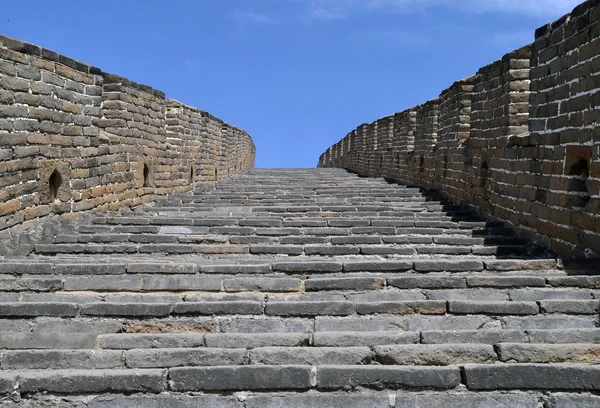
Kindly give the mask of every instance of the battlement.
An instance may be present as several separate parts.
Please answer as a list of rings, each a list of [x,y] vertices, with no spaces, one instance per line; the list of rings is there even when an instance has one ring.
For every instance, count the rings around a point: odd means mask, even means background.
[[[528,238],[537,240],[563,256],[581,258],[600,257],[600,3],[590,0],[576,7],[572,13],[537,30],[534,43],[520,48],[481,69],[473,76],[454,83],[437,98],[394,115],[395,120],[390,125],[387,117],[362,125],[327,150],[320,158],[319,167],[341,167],[368,176],[393,178],[409,184],[440,190],[455,203],[474,205],[492,217],[509,222]],[[391,143],[378,144],[381,123],[385,123],[385,138],[392,134]]]

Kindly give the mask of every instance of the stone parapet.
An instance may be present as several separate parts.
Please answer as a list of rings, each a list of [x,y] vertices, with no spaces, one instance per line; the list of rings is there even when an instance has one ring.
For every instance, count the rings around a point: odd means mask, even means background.
[[[535,42],[505,55],[501,59],[482,68],[473,76],[455,83],[437,98],[394,115],[392,148],[382,150],[379,137],[375,146],[372,137],[361,138],[361,129],[379,129],[382,119],[361,126],[354,132],[360,142],[349,140],[350,149],[333,163],[328,156],[321,156],[319,167],[342,167],[366,176],[394,178],[407,184],[442,190],[452,202],[473,205],[494,218],[510,222],[525,237],[537,240],[565,257],[586,258],[600,257],[600,84],[600,5],[598,1],[588,0],[560,19],[537,30]]]
[[[94,209],[115,210],[123,206],[130,206],[153,200],[159,195],[187,191],[197,182],[212,182],[254,167],[255,145],[246,133],[205,112],[166,98],[163,92],[116,75],[105,73],[98,68],[31,44],[0,35],[0,230],[44,215],[71,213]]]

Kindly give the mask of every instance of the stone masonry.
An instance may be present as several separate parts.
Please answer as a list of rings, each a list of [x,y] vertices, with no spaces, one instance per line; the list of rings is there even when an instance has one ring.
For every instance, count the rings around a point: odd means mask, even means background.
[[[0,35],[0,230],[51,214],[72,214],[93,209],[113,210],[150,201],[161,195],[191,190],[194,184],[214,182],[253,167],[255,152],[253,141],[245,132],[197,109],[169,99],[161,92],[37,46]]]
[[[360,126],[320,156],[319,167],[341,167],[368,176],[384,176],[412,184],[443,191],[453,202],[473,205],[494,218],[510,222],[522,236],[538,241],[565,257],[591,258],[600,257],[600,5],[597,0],[588,0],[560,19],[537,30],[534,43],[507,54],[502,59],[482,68],[473,76],[456,82],[436,99],[394,115],[393,130],[389,129],[389,116]],[[381,126],[385,129],[384,139],[393,134],[392,144],[377,143]],[[349,139],[351,148],[342,149]]]
[[[0,196],[0,408],[216,407],[239,408],[325,407],[374,408],[443,407],[588,408],[600,406],[600,269],[594,256],[598,254],[598,121],[599,1],[584,2],[568,16],[537,31],[535,43],[515,51],[453,85],[432,101],[359,127],[321,156],[318,169],[253,169],[254,145],[247,133],[193,107],[165,99],[163,93],[26,43],[0,36]]]

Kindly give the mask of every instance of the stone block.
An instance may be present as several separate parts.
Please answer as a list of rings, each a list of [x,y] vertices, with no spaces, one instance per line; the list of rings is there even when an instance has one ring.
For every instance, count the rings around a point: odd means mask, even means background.
[[[273,390],[301,390],[311,388],[313,384],[311,380],[311,367],[307,366],[234,366],[230,367],[193,367],[173,368],[169,370],[169,374],[171,389],[178,392],[193,391],[211,391],[240,390],[258,391]]]
[[[22,372],[19,381],[20,392],[30,394],[46,392],[57,394],[117,393],[129,393],[142,392],[159,393],[166,390],[166,370],[96,370],[92,371],[86,370],[51,370],[47,371]]]
[[[418,367],[396,366],[318,366],[317,371],[317,387],[321,389],[346,389],[360,387],[366,387],[380,389],[388,388],[395,389],[416,389],[421,388],[454,389],[460,382],[460,373],[458,367]]]
[[[600,389],[600,366],[577,366],[530,364],[518,365],[468,365],[464,366],[465,384],[469,390],[497,390],[520,389],[594,391]]]

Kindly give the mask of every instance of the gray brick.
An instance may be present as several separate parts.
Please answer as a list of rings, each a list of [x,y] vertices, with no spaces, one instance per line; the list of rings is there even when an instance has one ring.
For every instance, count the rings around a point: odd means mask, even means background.
[[[409,270],[413,268],[413,262],[401,260],[397,261],[382,261],[375,260],[371,261],[352,261],[344,262],[344,272],[401,272]]]
[[[259,315],[263,313],[263,306],[261,302],[238,301],[232,301],[230,302],[225,301],[221,302],[184,302],[176,304],[173,310],[173,314],[196,315],[207,315],[230,314],[253,315]]]
[[[5,351],[2,360],[2,369],[9,370],[40,370],[63,369],[106,369],[123,368],[122,352],[118,351],[104,350],[21,350],[17,351]]]
[[[533,344],[537,342],[542,343],[600,343],[600,329],[591,328],[585,329],[567,329],[545,330],[527,330],[527,336]]]
[[[466,387],[471,390],[493,390],[516,389],[566,390],[584,390],[591,391],[600,389],[600,366],[575,366],[555,365],[526,364],[522,365],[482,365],[464,366]]]
[[[308,262],[276,262],[272,264],[273,271],[282,272],[305,272],[307,273],[312,272],[342,272],[342,264],[337,262]]]
[[[356,308],[357,314],[397,314],[401,315],[408,314],[424,314],[429,315],[438,314],[445,315],[447,310],[445,301],[420,301],[392,301],[370,302],[365,302],[357,303]]]
[[[414,264],[415,270],[419,272],[444,272],[442,271],[451,272],[476,271],[483,271],[483,262],[475,260],[417,260]]]
[[[539,315],[537,316],[505,316],[500,319],[504,329],[505,328],[510,329],[533,330],[537,329],[542,330],[571,329],[576,328],[587,329],[597,327],[597,316],[586,316],[582,315],[576,316],[571,316]]]
[[[539,302],[541,310],[545,313],[556,313],[579,314],[597,314],[600,310],[600,300],[543,300]]]
[[[336,393],[321,393],[319,394],[302,394],[280,395],[254,395],[249,397],[246,401],[245,408],[286,408],[291,407],[300,408],[331,407],[335,406],[349,408],[389,408],[390,404],[389,396],[385,393],[354,394]]]
[[[206,336],[206,347],[219,347],[234,348],[238,347],[249,348],[253,348],[271,346],[285,346],[289,347],[294,346],[307,346],[309,343],[309,333],[208,333]]]
[[[0,372],[0,395],[4,395],[12,393],[14,389],[16,383],[17,375],[13,373],[4,373]]]
[[[0,316],[7,317],[31,317],[46,316],[69,317],[74,317],[77,313],[77,305],[70,303],[2,303],[0,306]]]
[[[397,331],[399,332],[314,332],[313,339],[314,346],[337,347],[364,346],[390,345],[397,344],[417,343],[419,340],[419,332]]]
[[[545,278],[541,277],[529,276],[476,276],[472,277],[467,277],[466,280],[469,287],[493,287],[497,288],[516,287],[544,287],[546,284]]]
[[[23,372],[19,380],[20,391],[24,393],[36,393],[45,392],[63,394],[104,393],[111,392],[120,393],[147,392],[158,393],[166,390],[166,370],[97,370],[93,371],[81,370],[57,370],[49,371]]]
[[[283,292],[295,292],[300,290],[302,281],[300,279],[292,278],[237,278],[233,279],[227,279],[223,280],[224,289],[229,292],[250,291]]]
[[[174,395],[140,395],[132,396],[105,395],[94,398],[89,404],[89,408],[196,408],[200,407],[223,408],[243,408],[242,402],[238,401],[235,396],[220,396],[202,395],[196,396]]]
[[[425,344],[461,343],[470,343],[493,344],[504,342],[528,342],[528,337],[526,331],[516,330],[484,329],[478,330],[429,330],[421,332],[421,342]]]
[[[210,291],[219,292],[221,289],[221,279],[217,277],[189,276],[144,276],[143,281],[142,290],[147,291],[165,290],[172,291]]]
[[[585,289],[581,290],[573,289],[563,289],[565,290],[557,289],[511,289],[509,293],[512,300],[519,301],[534,301],[539,300],[562,299],[571,299],[592,300],[592,291]]]
[[[500,360],[506,362],[529,363],[558,363],[581,364],[596,364],[600,363],[600,345],[594,344],[542,344],[538,343],[528,344],[504,343],[498,345],[498,349]]]
[[[486,269],[492,271],[510,271],[533,270],[552,270],[556,269],[556,260],[550,259],[545,259],[543,260],[494,260],[485,262]]]
[[[62,280],[55,278],[0,278],[0,291],[33,291],[37,292],[61,290],[63,286]]]
[[[420,344],[418,345],[386,345],[374,347],[376,361],[382,364],[401,365],[431,365],[438,366],[443,365],[483,363],[492,363],[496,362],[496,353],[492,345],[474,344],[460,344],[434,345]]]
[[[55,274],[74,275],[114,275],[125,274],[126,268],[126,264],[108,264],[103,263],[99,264],[55,264]]]
[[[131,334],[122,333],[118,334],[105,334],[98,336],[98,344],[101,349],[135,349],[174,348],[199,347],[204,346],[204,341],[205,335],[201,333],[175,333],[153,334],[135,333]]]
[[[330,256],[353,255],[357,255],[360,253],[360,249],[358,247],[346,246],[307,246],[303,249],[306,255],[319,255]]]
[[[427,293],[428,298],[435,300],[450,300],[473,301],[507,301],[510,299],[508,290],[483,289],[475,288],[469,289],[458,289],[436,290],[428,290]]]
[[[372,357],[372,353],[370,347],[263,347],[250,350],[249,359],[250,364],[281,365],[287,364],[292,361],[296,364],[301,365],[352,365],[369,363]]]
[[[132,262],[127,264],[127,273],[149,273],[172,274],[193,274],[198,272],[198,265],[192,264],[187,264],[171,263],[167,262],[161,263]]]
[[[200,265],[200,271],[203,273],[212,273],[235,274],[241,274],[245,273],[250,274],[256,274],[269,273],[271,270],[269,264],[241,264],[239,265],[235,264],[231,265],[225,264],[218,264],[214,265]]]
[[[139,277],[114,277],[108,280],[106,276],[81,276],[79,277],[65,277],[64,289],[67,291],[87,291],[91,290],[106,291],[140,291],[144,281]]]
[[[200,348],[170,348],[168,349],[134,350],[128,350],[124,352],[124,356],[127,366],[133,368],[156,368],[186,366],[213,366],[236,365],[244,364],[246,353],[246,349]]]
[[[554,408],[597,408],[600,404],[600,396],[594,395],[563,394],[559,394],[557,395],[552,395],[550,398],[551,402],[549,407]]]
[[[307,366],[235,366],[233,367],[196,367],[174,368],[169,370],[171,388],[175,391],[208,391],[231,390],[254,390],[307,389],[311,388],[311,368]]]
[[[266,306],[265,312],[267,315],[290,316],[307,316],[330,315],[348,315],[354,313],[354,304],[350,302],[343,302],[339,301],[331,302],[321,302],[317,301],[313,302],[304,302],[298,301],[280,302],[274,301],[276,302],[268,302]]]
[[[388,331],[408,330],[408,319],[404,316],[372,316],[350,317],[337,317],[326,316],[315,318],[315,332],[365,332]]]
[[[503,315],[534,315],[539,313],[539,307],[536,302],[482,302],[464,301],[450,300],[448,303],[448,309],[450,313],[459,314],[480,314]]]
[[[465,278],[460,277],[438,276],[404,276],[402,277],[389,277],[387,280],[388,285],[404,289],[441,289],[462,288],[466,288]]]
[[[503,394],[497,393],[476,395],[478,394],[458,394],[454,395],[450,394],[434,393],[416,394],[408,395],[403,392],[398,392],[395,406],[399,408],[427,408],[450,407],[457,407],[474,408],[478,407],[495,408],[503,408],[507,407],[522,408],[538,408],[538,400],[536,396],[531,394]]]
[[[307,279],[305,282],[306,290],[309,291],[336,290],[381,290],[385,285],[385,279],[381,277],[363,278],[344,277],[342,278],[319,278]]]
[[[317,387],[325,389],[345,389],[359,387],[390,388],[394,389],[419,388],[452,389],[460,383],[459,367],[413,367],[391,366],[357,366],[351,367],[319,366],[317,372]]]
[[[250,248],[250,254],[272,254],[293,255],[297,256],[302,254],[303,250],[302,246],[282,245],[252,245]]]
[[[172,304],[148,303],[143,304],[137,303],[110,303],[102,302],[100,303],[93,303],[81,305],[80,311],[81,315],[98,316],[131,316],[154,317],[168,316],[171,312]]]
[[[303,318],[290,318],[282,319],[278,317],[264,317],[259,319],[255,317],[250,318],[240,317],[236,317],[228,321],[220,322],[221,331],[227,333],[303,333],[312,332],[314,324],[313,319]]]
[[[0,79],[0,87],[7,90],[14,91],[18,91],[29,92],[29,80],[13,77],[3,76]]]

